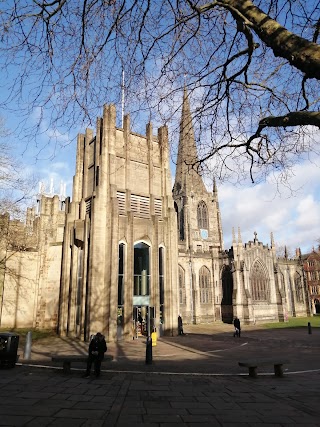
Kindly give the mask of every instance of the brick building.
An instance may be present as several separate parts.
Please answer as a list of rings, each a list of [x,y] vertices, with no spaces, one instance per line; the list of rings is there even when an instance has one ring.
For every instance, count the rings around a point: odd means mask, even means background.
[[[320,252],[319,247],[317,251],[313,249],[309,254],[302,255],[303,266],[305,274],[306,281],[310,297],[311,309],[313,314],[320,314]]]

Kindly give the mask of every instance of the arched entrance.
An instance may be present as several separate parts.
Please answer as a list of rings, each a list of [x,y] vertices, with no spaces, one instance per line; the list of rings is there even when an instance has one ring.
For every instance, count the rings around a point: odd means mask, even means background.
[[[136,337],[148,334],[148,328],[150,328],[150,314],[149,316],[150,308],[150,285],[151,287],[150,278],[150,246],[143,242],[139,242],[134,245],[134,275],[133,298],[133,316],[134,328]]]
[[[233,279],[230,267],[225,265],[222,270],[221,276],[222,282],[222,292],[223,292],[221,304],[221,318],[224,323],[232,323],[233,319],[233,303],[232,299],[233,293]]]

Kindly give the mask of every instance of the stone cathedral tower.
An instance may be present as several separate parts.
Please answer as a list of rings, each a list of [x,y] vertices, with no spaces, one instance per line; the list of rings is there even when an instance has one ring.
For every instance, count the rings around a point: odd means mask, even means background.
[[[99,330],[112,340],[132,337],[138,315],[150,320],[153,326],[167,334],[172,334],[177,328],[177,306],[172,302],[177,300],[177,234],[176,217],[173,204],[168,156],[168,135],[166,127],[160,127],[157,137],[153,135],[151,123],[147,125],[145,136],[130,132],[130,116],[125,116],[123,129],[116,128],[116,110],[112,104],[104,108],[103,117],[98,119],[95,135],[91,129],[78,136],[76,171],[74,178],[72,202],[66,205],[67,210],[63,254],[59,322],[60,334],[72,334],[86,338]]]
[[[198,157],[187,92],[184,90],[182,113],[180,128],[180,136],[173,197],[178,220],[178,241],[179,263],[178,267],[179,277],[179,310],[186,320],[193,323],[221,320],[221,313],[220,309],[221,301],[220,270],[222,263],[221,253],[223,249],[223,241],[221,221],[219,208],[217,188],[215,184],[212,192],[208,192],[201,177],[192,166],[198,161]]]

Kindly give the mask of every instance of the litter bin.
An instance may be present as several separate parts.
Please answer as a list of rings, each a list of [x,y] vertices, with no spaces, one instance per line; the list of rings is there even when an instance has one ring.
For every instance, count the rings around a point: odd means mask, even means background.
[[[0,334],[0,367],[8,367],[12,368],[15,366],[17,359],[17,355],[19,340],[19,335],[13,333],[5,332]]]

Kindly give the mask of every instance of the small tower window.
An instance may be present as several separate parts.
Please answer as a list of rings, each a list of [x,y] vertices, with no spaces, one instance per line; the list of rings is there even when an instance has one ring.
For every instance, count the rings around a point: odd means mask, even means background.
[[[298,272],[296,272],[294,278],[295,287],[296,297],[297,302],[302,303],[303,303],[304,300],[303,295],[303,285],[302,278]]]
[[[181,305],[185,305],[186,303],[186,298],[185,279],[185,272],[183,268],[179,265],[178,269],[179,273],[179,304]]]
[[[204,201],[201,201],[198,205],[197,209],[198,227],[198,228],[206,230],[208,230],[208,212],[207,207]]]

